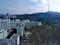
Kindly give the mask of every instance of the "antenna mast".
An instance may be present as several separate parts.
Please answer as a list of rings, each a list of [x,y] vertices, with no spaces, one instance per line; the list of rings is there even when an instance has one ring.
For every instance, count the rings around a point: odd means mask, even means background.
[[[48,2],[48,11],[49,13],[50,6]]]

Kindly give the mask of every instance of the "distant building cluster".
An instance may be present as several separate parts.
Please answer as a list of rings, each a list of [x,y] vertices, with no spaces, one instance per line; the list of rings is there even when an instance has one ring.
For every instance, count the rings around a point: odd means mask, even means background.
[[[8,45],[15,45],[16,42],[16,45],[19,45],[20,42],[19,41],[20,41],[20,37],[22,37],[24,34],[25,33],[25,26],[27,29],[30,29],[32,26],[40,26],[41,25],[41,22],[38,22],[38,21],[22,20],[22,21],[20,19],[14,19],[15,20],[5,19],[4,21],[3,19],[0,19],[0,44],[3,44],[4,45],[4,43]],[[17,33],[12,35],[9,39],[6,38],[9,35],[9,32],[11,32],[11,30],[12,28],[16,28],[17,30],[16,29]],[[2,39],[3,39],[3,41],[1,42]],[[7,41],[4,40],[7,40]],[[12,44],[13,41],[13,44]],[[9,41],[7,42],[7,41]]]

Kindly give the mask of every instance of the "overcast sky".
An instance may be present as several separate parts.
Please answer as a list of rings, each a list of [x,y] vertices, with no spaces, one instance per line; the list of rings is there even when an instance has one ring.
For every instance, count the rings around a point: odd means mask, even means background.
[[[0,14],[10,13],[11,14],[20,14],[29,13],[33,13],[42,12],[42,8],[43,9],[43,13],[44,12],[48,11],[48,3],[49,5],[49,10],[52,11],[56,12],[60,12],[60,0],[0,0]]]

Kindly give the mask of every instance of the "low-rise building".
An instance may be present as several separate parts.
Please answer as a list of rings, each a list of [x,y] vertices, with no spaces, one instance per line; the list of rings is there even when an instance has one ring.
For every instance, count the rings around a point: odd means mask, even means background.
[[[26,28],[29,29],[34,26],[41,26],[43,24],[40,22],[36,21],[32,21],[28,23],[26,23]]]

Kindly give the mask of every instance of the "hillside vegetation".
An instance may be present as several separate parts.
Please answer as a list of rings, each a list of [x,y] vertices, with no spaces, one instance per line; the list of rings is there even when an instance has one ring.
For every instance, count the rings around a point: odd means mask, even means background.
[[[48,42],[51,41],[56,41],[60,42],[60,26],[56,24],[55,25],[53,24],[49,24],[49,25],[45,23],[44,23],[40,26],[32,27],[32,28],[28,30],[33,33],[32,34],[30,37],[30,41],[29,39],[30,45],[48,45]]]

